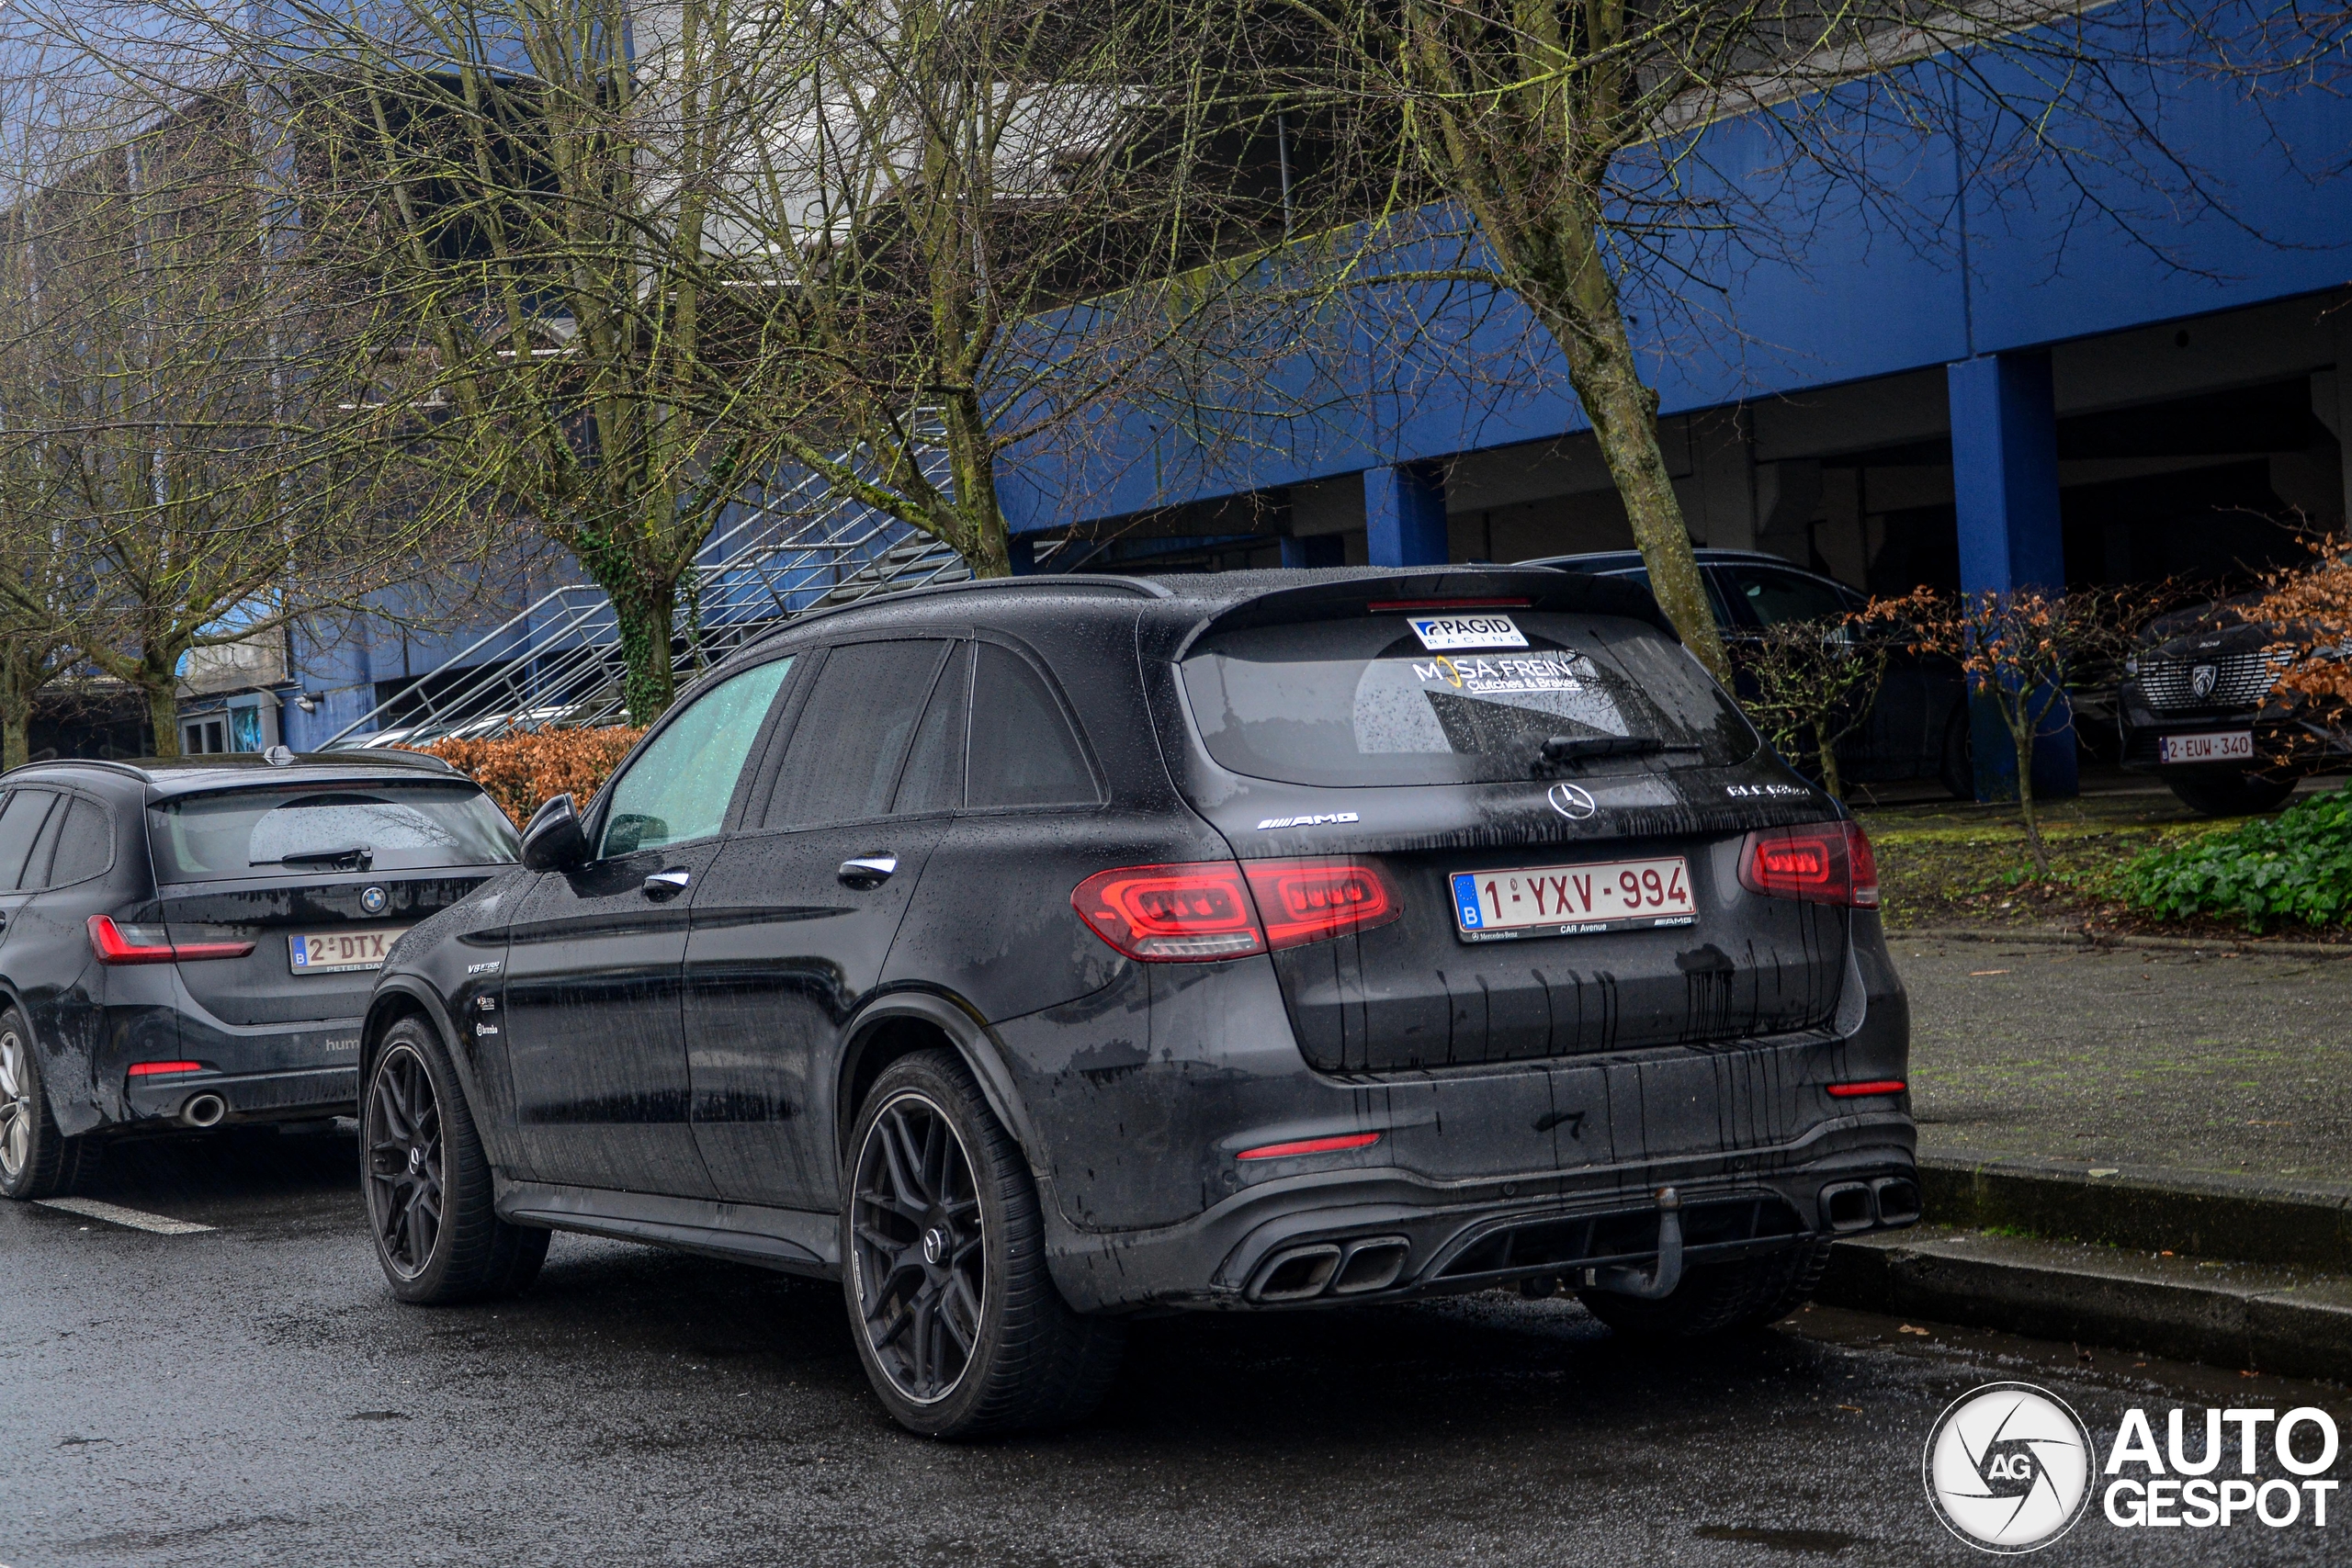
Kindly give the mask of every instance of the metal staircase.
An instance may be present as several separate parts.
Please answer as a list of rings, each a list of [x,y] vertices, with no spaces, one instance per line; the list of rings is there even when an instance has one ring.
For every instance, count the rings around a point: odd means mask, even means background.
[[[933,583],[963,581],[970,575],[961,557],[935,539],[858,503],[836,500],[809,508],[814,477],[793,492],[716,530],[682,590],[672,649],[681,686],[752,638],[808,611]],[[590,583],[555,588],[328,739],[326,748],[366,748],[627,722],[616,617],[604,591]]]

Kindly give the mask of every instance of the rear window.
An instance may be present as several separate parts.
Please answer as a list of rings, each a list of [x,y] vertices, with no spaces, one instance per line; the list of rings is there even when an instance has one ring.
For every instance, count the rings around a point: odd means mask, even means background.
[[[1514,612],[1512,619],[1528,647],[1431,652],[1399,615],[1251,628],[1210,637],[1182,664],[1186,691],[1204,744],[1218,764],[1237,773],[1298,784],[1344,786],[1503,781],[1538,777],[1581,777],[1675,766],[1728,765],[1747,759],[1758,742],[1746,720],[1680,648],[1646,624],[1612,617]],[[1607,755],[1609,740],[1626,742],[1623,754]],[[1546,761],[1546,741],[1565,740]]]
[[[150,807],[151,839],[157,879],[169,884],[293,872],[381,872],[512,863],[517,857],[516,834],[502,812],[478,789],[455,783],[243,790],[184,796]]]

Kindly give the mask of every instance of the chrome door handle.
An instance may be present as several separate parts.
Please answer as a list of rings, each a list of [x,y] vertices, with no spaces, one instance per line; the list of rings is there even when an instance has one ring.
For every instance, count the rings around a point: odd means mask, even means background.
[[[852,858],[842,863],[837,872],[838,881],[854,889],[865,890],[877,886],[896,872],[899,863],[896,855],[880,853]]]
[[[691,873],[682,869],[669,869],[648,874],[642,885],[642,890],[647,897],[659,900],[673,897],[685,889],[691,881]]]

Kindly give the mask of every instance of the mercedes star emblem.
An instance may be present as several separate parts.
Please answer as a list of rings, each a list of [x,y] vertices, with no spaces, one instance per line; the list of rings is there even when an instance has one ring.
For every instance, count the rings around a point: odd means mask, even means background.
[[[1547,793],[1548,803],[1559,814],[1571,820],[1581,820],[1594,815],[1596,803],[1589,792],[1577,785],[1566,783],[1554,784]]]

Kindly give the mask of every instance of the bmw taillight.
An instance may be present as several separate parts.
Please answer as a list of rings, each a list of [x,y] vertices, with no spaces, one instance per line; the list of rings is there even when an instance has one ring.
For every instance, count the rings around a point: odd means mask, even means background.
[[[86,931],[98,961],[109,964],[154,964],[243,957],[253,953],[255,944],[251,941],[172,943],[163,927],[118,924],[108,917],[95,914],[86,920]]]
[[[1154,962],[1206,962],[1294,947],[1386,923],[1402,914],[1395,892],[1378,867],[1363,862],[1320,858],[1253,862],[1208,862],[1130,867],[1100,873],[1081,883],[1072,895],[1073,907],[1097,936],[1126,956]]]
[[[1849,821],[1833,821],[1751,832],[1740,850],[1740,882],[1748,891],[1761,895],[1866,908],[1878,908],[1880,894],[1874,859],[1867,836],[1859,825]]]

